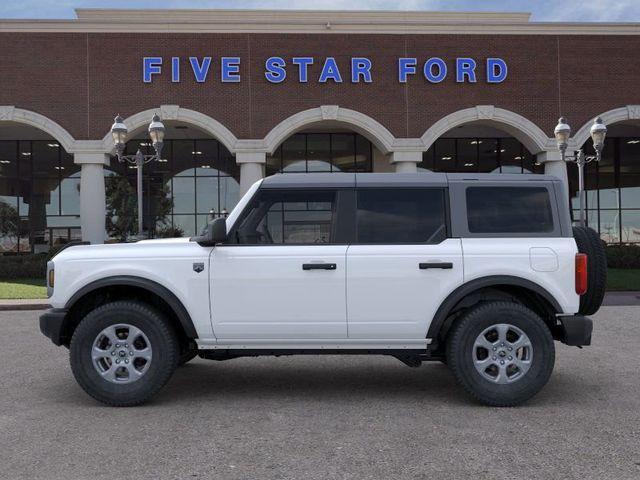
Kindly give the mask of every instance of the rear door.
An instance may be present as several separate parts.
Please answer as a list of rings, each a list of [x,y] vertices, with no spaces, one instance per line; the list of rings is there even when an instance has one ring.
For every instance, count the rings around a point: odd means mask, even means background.
[[[440,304],[447,295],[462,283],[463,271],[461,239],[449,238],[446,189],[441,187],[407,188],[358,188],[356,195],[356,240],[347,251],[347,312],[349,338],[408,339],[424,339],[431,320]]]

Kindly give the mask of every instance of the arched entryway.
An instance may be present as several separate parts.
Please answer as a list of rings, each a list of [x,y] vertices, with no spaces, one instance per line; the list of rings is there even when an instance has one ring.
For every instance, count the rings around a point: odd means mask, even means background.
[[[70,134],[56,123],[37,113],[11,107],[2,107],[0,113],[0,253],[35,253],[44,252],[81,237],[80,206],[79,198],[80,190],[79,166],[74,164],[73,157],[69,152],[75,142]]]
[[[636,112],[633,108],[626,107],[601,114],[608,130],[600,163],[592,162],[585,167],[586,213],[587,225],[598,231],[602,239],[608,243],[640,243],[640,108]],[[577,194],[578,183],[576,166],[568,165],[569,185],[573,218],[578,219],[579,200]],[[593,154],[592,142],[587,133],[592,121],[585,128],[581,128],[575,135],[576,146],[583,148],[586,154]]]
[[[193,236],[200,232],[211,219],[231,211],[239,199],[240,170],[233,156],[227,147],[228,139],[223,142],[201,127],[179,120],[163,119],[166,129],[165,139],[161,161],[153,161],[143,166],[143,213],[145,234],[151,237]],[[136,201],[126,201],[131,195],[135,196],[137,169],[133,164],[119,162],[113,155],[109,168],[105,170],[105,184],[107,212],[106,226],[110,238],[119,239],[136,233]],[[146,132],[147,121],[140,126],[130,131],[130,139],[126,145],[125,154],[134,154],[139,149],[146,154],[153,154],[153,148]],[[125,222],[119,211],[126,214]]]

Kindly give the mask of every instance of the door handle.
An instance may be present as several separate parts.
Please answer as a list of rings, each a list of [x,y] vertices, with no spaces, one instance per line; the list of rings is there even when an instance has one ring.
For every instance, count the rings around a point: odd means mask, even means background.
[[[333,263],[306,263],[302,265],[302,269],[305,270],[336,270],[337,266],[337,264]]]
[[[419,269],[423,270],[426,269],[452,269],[454,265],[450,262],[429,262],[427,263],[419,263]]]

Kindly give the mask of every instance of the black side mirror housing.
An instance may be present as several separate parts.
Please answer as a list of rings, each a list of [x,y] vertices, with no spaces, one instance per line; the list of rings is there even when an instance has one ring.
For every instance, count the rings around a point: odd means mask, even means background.
[[[220,243],[224,243],[227,239],[226,218],[218,218],[207,225],[202,235],[194,237],[191,240],[196,242],[202,246],[214,246]]]

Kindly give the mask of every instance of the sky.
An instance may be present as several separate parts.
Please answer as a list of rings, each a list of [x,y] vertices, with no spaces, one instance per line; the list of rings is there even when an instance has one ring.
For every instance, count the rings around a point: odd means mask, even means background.
[[[624,22],[640,22],[640,0],[396,0],[264,0],[75,0],[0,0],[0,18],[75,18],[74,8],[156,8],[160,5],[164,8],[233,8],[256,9],[335,9],[364,10],[498,11],[531,12],[533,21]]]

